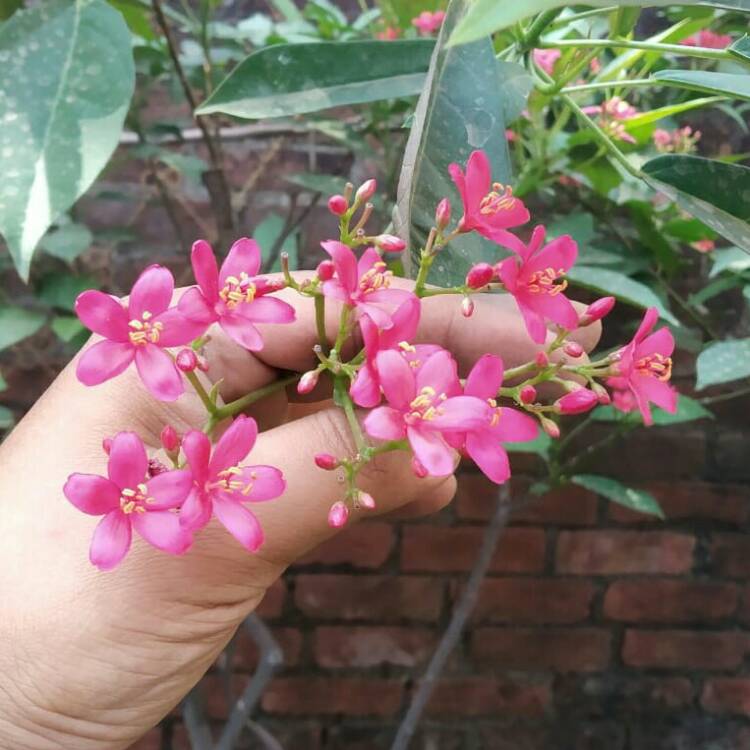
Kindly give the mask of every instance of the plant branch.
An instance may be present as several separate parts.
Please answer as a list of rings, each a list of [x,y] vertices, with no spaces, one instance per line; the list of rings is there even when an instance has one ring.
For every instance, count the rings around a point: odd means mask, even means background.
[[[283,389],[299,380],[300,374],[294,374],[277,380],[264,387],[255,390],[221,407],[215,409],[215,415],[217,423],[222,420],[240,413],[256,402]]]
[[[653,86],[668,85],[664,82],[649,78],[638,78],[636,79],[622,80],[607,82],[598,82],[565,87],[561,91],[562,94],[569,94],[619,88],[640,88]]]
[[[699,399],[699,403],[703,405],[708,405],[718,403],[745,396],[750,395],[750,386],[733,392],[706,397]]]
[[[557,8],[542,12],[536,17],[524,34],[519,46],[524,53],[535,47],[542,33],[562,12],[562,8]]]
[[[543,48],[563,48],[567,47],[582,48],[616,48],[637,49],[656,52],[663,54],[672,53],[687,57],[696,57],[721,60],[735,60],[733,56],[725,50],[702,47],[694,47],[676,44],[665,44],[644,41],[617,39],[582,39],[568,39],[545,42],[540,42],[539,46]]]

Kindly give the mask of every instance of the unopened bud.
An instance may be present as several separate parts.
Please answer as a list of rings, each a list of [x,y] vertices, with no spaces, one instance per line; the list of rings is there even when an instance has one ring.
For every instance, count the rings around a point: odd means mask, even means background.
[[[541,416],[540,419],[541,425],[546,434],[551,438],[556,439],[560,437],[560,430],[558,425],[552,420],[546,417]]]
[[[609,296],[598,299],[590,305],[579,318],[579,326],[584,327],[589,325],[594,322],[603,318],[610,313],[615,304],[615,297]]]
[[[536,354],[535,359],[535,363],[538,368],[546,368],[549,364],[549,358],[545,351],[541,351]]]
[[[315,370],[303,373],[297,385],[297,392],[300,394],[305,394],[309,393],[314,389],[318,382],[319,376],[319,372]]]
[[[591,386],[592,391],[597,395],[599,404],[602,405],[609,405],[611,402],[611,397],[609,393],[604,386],[598,383],[593,383]]]
[[[599,398],[595,392],[585,388],[578,388],[557,400],[554,405],[557,413],[570,415],[583,413],[588,411],[598,404]]]
[[[526,404],[530,404],[535,402],[537,397],[537,392],[533,385],[524,385],[520,390],[519,394],[519,398],[522,403]]]
[[[385,252],[400,252],[404,250],[407,244],[400,238],[396,236],[388,234],[381,234],[374,238],[375,245]]]
[[[346,504],[342,501],[338,501],[331,506],[328,515],[328,524],[333,528],[341,528],[346,524],[349,514],[349,510]]]
[[[187,373],[192,372],[197,368],[199,364],[197,354],[192,349],[184,348],[177,353],[175,360],[175,364],[180,371]]]
[[[314,456],[315,464],[320,468],[328,471],[336,469],[339,464],[338,460],[332,455],[327,453],[319,453]]]
[[[469,297],[464,297],[461,303],[461,311],[464,317],[469,318],[473,314],[474,310],[474,304],[473,300]]]
[[[478,263],[471,268],[467,274],[465,284],[472,289],[479,289],[485,286],[491,282],[494,276],[494,269],[489,263]]]
[[[448,226],[451,216],[451,205],[448,198],[443,198],[436,207],[435,218],[437,228],[442,231]]]
[[[563,347],[563,351],[569,356],[573,358],[579,358],[584,354],[584,350],[582,346],[576,342],[572,341],[566,341]]]
[[[102,448],[106,455],[109,455],[111,451],[112,443],[112,439],[110,438],[104,438],[102,441]]]
[[[327,281],[331,279],[335,272],[335,264],[330,260],[323,260],[318,264],[316,271],[318,278],[322,281]]]
[[[375,179],[369,179],[361,185],[356,192],[355,197],[355,202],[359,204],[370,199],[376,191],[377,187],[377,183]]]
[[[179,436],[174,427],[169,424],[164,426],[160,435],[161,445],[167,453],[174,453],[179,450],[181,442]]]
[[[335,215],[340,216],[344,214],[348,209],[348,200],[342,195],[337,194],[330,197],[328,201],[328,207],[330,212]]]
[[[368,510],[374,510],[376,506],[374,498],[368,493],[360,491],[358,497],[358,504],[362,507]]]
[[[424,478],[428,475],[428,471],[416,457],[413,457],[411,461],[411,466],[414,474],[419,478]]]

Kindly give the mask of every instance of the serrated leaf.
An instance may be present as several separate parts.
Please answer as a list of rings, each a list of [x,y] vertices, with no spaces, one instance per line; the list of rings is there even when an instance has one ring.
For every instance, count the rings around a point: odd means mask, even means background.
[[[37,295],[38,299],[53,308],[64,310],[73,310],[76,297],[85,290],[97,287],[97,282],[93,277],[87,276],[80,277],[67,274],[49,274],[41,280]]]
[[[656,498],[648,492],[628,487],[613,479],[597,475],[581,474],[571,477],[571,482],[635,511],[656,516],[664,520],[664,514]]]
[[[750,338],[746,338],[712,343],[698,355],[696,366],[697,378],[696,389],[701,390],[710,386],[729,382],[750,376]]]
[[[3,74],[0,83],[0,110],[3,182],[0,192],[0,227],[20,275],[27,280],[32,255],[37,245],[54,220],[88,189],[108,160],[117,144],[134,86],[134,69],[130,32],[120,14],[102,0],[50,0],[34,8],[18,11],[0,27],[0,58]]]
[[[750,100],[750,76],[745,74],[737,74],[698,70],[662,70],[653,74],[652,79],[656,82],[664,83],[669,85],[712,94],[719,94],[735,98]]]
[[[721,248],[713,251],[710,255],[713,264],[709,276],[710,278],[714,278],[724,271],[729,271],[736,274],[744,272],[750,268],[750,255],[741,249],[736,247],[731,247],[727,248]]]
[[[653,408],[652,414],[655,426],[665,426],[708,418],[714,418],[712,413],[695,400],[680,393],[678,398],[677,411],[671,414],[659,408]],[[628,421],[638,425],[642,421],[639,412],[621,412],[610,405],[597,407],[591,414],[592,420],[604,422],[617,422]]]
[[[0,352],[37,332],[45,322],[45,317],[42,313],[13,306],[0,307]]]
[[[656,307],[662,319],[679,326],[679,322],[674,316],[664,305],[657,295],[647,286],[618,272],[598,267],[591,267],[576,265],[568,272],[567,277],[574,283],[601,293],[613,295],[619,299],[640,308]]]
[[[276,45],[254,52],[243,60],[219,85],[213,93],[197,110],[198,114],[222,113],[249,119],[271,118],[306,113],[334,107],[416,95],[422,90],[434,43],[431,39],[384,41],[323,42]]]
[[[93,235],[87,227],[81,224],[71,223],[62,226],[44,236],[40,242],[40,246],[45,252],[70,264],[84,251],[90,247],[93,241]]]

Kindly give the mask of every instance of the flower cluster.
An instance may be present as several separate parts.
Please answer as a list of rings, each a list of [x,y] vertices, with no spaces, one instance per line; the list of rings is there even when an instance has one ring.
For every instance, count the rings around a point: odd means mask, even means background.
[[[698,130],[694,130],[689,126],[684,127],[669,131],[659,128],[655,130],[652,137],[657,150],[662,153],[694,153],[697,149],[697,143],[703,134]]]
[[[627,131],[624,122],[638,115],[638,110],[621,97],[615,96],[600,104],[584,107],[583,111],[589,115],[596,115],[598,124],[606,133],[612,137],[632,144],[636,142],[634,137]]]
[[[285,288],[314,303],[320,338],[313,351],[318,366],[296,377],[299,393],[310,393],[324,372],[333,380],[335,402],[344,409],[357,448],[353,455],[316,454],[309,469],[341,472],[343,497],[333,498],[327,522],[335,528],[344,525],[355,510],[373,510],[376,500],[358,487],[358,472],[378,454],[390,451],[407,451],[417,477],[451,475],[461,455],[471,458],[491,481],[504,483],[512,473],[505,444],[535,440],[540,428],[553,438],[560,435],[559,415],[582,414],[603,403],[625,410],[639,409],[646,424],[652,421],[649,403],[674,412],[677,396],[669,382],[674,341],[666,327],[654,331],[658,312],[650,308],[632,341],[599,360],[590,361],[571,333],[604,318],[613,308],[614,298],[600,298],[580,312],[566,296],[567,275],[579,255],[576,242],[567,235],[547,241],[544,226],[535,226],[526,241],[512,231],[531,221],[529,211],[509,186],[494,181],[488,156],[476,150],[463,167],[453,163],[449,169],[463,207],[454,223],[448,197],[437,204],[434,225],[421,252],[416,282],[397,282],[388,255],[403,252],[407,244],[395,235],[367,233],[376,184],[373,180],[329,198],[328,207],[339,223],[339,237],[321,242],[328,256],[311,275],[293,276],[284,261],[282,276],[261,275],[261,250],[251,238],[236,241],[220,267],[209,244],[201,240],[193,245],[191,259],[196,285],[177,294],[169,270],[151,265],[138,278],[127,301],[94,290],[81,293],[75,307],[82,322],[102,338],[85,349],[76,366],[79,380],[90,387],[118,376],[133,364],[146,389],[161,402],[179,399],[187,384],[196,391],[207,412],[206,427],[179,435],[169,424],[161,431],[160,448],[150,459],[141,437],[127,431],[103,442],[108,458],[107,476],[72,474],[64,488],[65,497],[83,512],[102,517],[91,543],[90,560],[101,569],[111,569],[123,559],[131,544],[132,530],[158,549],[182,555],[213,517],[250,552],[263,544],[263,529],[246,504],[280,498],[287,485],[278,467],[246,464],[257,437],[257,424],[243,413],[254,394],[221,404],[217,386],[207,387],[207,341],[221,332],[235,345],[251,352],[263,349],[265,332],[295,321],[295,308],[276,294]],[[512,294],[526,329],[534,357],[510,369],[496,352],[485,353],[463,374],[452,354],[440,345],[418,339],[424,298],[452,294],[464,317],[472,317],[479,292]],[[440,288],[427,285],[431,265],[449,244],[474,231],[497,245],[496,257],[474,264],[457,287]],[[339,311],[338,333],[332,343],[325,325],[327,305]],[[609,102],[608,117],[624,117],[623,103]],[[559,394],[552,403],[544,402],[537,389],[544,386]],[[362,341],[362,349],[344,357],[354,340]]]

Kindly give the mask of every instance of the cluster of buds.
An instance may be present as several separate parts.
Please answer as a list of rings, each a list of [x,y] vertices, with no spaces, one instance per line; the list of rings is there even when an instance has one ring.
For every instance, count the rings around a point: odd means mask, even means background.
[[[655,129],[652,137],[657,150],[661,153],[680,153],[687,154],[694,153],[697,149],[697,144],[703,134],[698,130],[694,131],[689,125],[672,131],[661,129]]]
[[[635,139],[626,129],[625,122],[638,115],[638,110],[621,97],[614,96],[600,104],[584,107],[583,111],[588,115],[597,117],[597,125],[611,137],[634,145]]]

